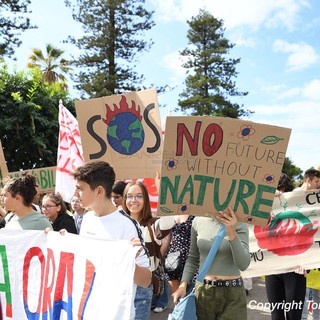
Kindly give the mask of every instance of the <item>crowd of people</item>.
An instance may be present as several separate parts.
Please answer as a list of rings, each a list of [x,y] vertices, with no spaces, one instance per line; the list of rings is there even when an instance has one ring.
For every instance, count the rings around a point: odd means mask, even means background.
[[[42,195],[40,200],[35,179],[32,175],[27,174],[21,177],[11,179],[4,184],[1,194],[0,219],[0,228],[15,230],[38,230],[67,232],[93,238],[112,240],[128,240],[137,250],[133,283],[134,298],[130,319],[141,320],[149,320],[151,312],[163,312],[167,307],[171,295],[175,304],[190,291],[195,290],[197,314],[199,320],[216,319],[247,319],[246,290],[241,274],[250,265],[249,234],[247,225],[238,221],[235,213],[230,206],[225,212],[219,212],[213,217],[204,217],[188,215],[179,215],[158,217],[151,209],[148,191],[145,185],[139,181],[115,181],[116,175],[112,166],[104,161],[94,161],[77,168],[73,175],[75,180],[75,191],[72,199],[64,199],[59,192],[53,192]],[[305,301],[312,295],[313,299],[320,298],[319,290],[308,288],[306,278],[307,270],[300,268],[293,272],[266,276],[266,291],[269,302]],[[211,265],[202,283],[195,280],[202,267],[221,225],[225,226],[226,234]],[[303,310],[275,310],[271,312],[272,319],[303,319],[308,314],[307,305]],[[308,190],[320,188],[320,174],[318,170],[310,169],[305,172],[304,180],[299,189]],[[282,174],[279,181],[277,194],[294,190],[293,186],[286,175]],[[167,257],[176,252],[179,260],[176,269],[168,270],[165,263]],[[161,289],[154,273],[162,267],[164,275]],[[320,319],[315,310],[313,319]],[[155,180],[159,185],[159,176]]]

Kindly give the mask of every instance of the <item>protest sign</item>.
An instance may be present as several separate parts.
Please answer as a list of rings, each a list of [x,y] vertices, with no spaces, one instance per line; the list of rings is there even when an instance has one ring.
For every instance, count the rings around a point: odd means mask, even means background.
[[[2,146],[1,141],[0,142],[0,179],[2,179],[8,175],[8,170]]]
[[[32,175],[35,176],[38,187],[37,189],[39,193],[45,193],[54,192],[55,188],[55,184],[56,168],[55,166],[52,167],[38,168],[21,171],[10,172],[8,175],[11,179],[12,178],[22,177],[23,174],[27,173]]]
[[[301,266],[307,269],[311,269],[320,267],[320,259],[319,261],[320,247],[320,190],[307,191],[299,190],[295,190],[292,192],[288,192],[276,197],[272,207],[270,219],[267,226],[249,226],[251,261],[249,268],[243,274],[243,276],[252,277],[264,275],[284,273],[293,271]]]
[[[213,216],[219,211],[225,211],[229,205],[235,210],[239,220],[256,225],[265,225],[269,217],[278,181],[284,161],[291,129],[228,118],[216,117],[189,117],[167,117],[166,123],[161,174],[161,183],[158,207],[158,215],[190,214],[195,215]]]
[[[122,179],[145,178],[154,177],[156,170],[160,170],[162,149],[162,139],[159,109],[157,100],[156,89],[148,90],[87,100],[77,101],[75,103],[81,137],[85,163],[96,160],[102,160],[108,162],[114,167],[117,179]]]
[[[135,252],[129,241],[122,240],[116,241],[91,239],[70,234],[63,236],[56,232],[51,232],[47,235],[42,231],[23,231],[1,230],[0,235],[0,288],[2,309],[5,319],[37,319],[41,320],[50,319],[64,319],[103,320],[107,318],[111,320],[130,319],[133,300],[133,279],[135,264]]]

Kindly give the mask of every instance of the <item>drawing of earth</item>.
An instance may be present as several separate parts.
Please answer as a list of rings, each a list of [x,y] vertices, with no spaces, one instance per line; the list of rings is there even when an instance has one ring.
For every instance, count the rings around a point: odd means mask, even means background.
[[[123,112],[114,116],[110,122],[107,129],[107,139],[110,146],[116,151],[121,154],[126,155],[131,155],[135,153],[141,149],[144,143],[145,134],[143,128],[142,124],[138,118],[133,113],[129,112]]]

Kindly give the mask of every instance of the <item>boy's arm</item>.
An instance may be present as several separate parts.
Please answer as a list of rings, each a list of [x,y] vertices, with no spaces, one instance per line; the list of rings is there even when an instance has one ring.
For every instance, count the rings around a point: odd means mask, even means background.
[[[151,281],[151,271],[146,267],[142,267],[136,264],[134,275],[134,283],[141,287],[146,288],[150,285]]]
[[[146,288],[150,285],[151,281],[150,261],[147,252],[144,250],[146,250],[145,246],[142,246],[141,239],[139,238],[131,238],[130,241],[132,246],[135,247],[139,247],[139,248],[136,254],[136,262],[138,258],[138,263],[142,264],[141,265],[135,264],[134,281],[135,284],[140,286],[144,288]]]

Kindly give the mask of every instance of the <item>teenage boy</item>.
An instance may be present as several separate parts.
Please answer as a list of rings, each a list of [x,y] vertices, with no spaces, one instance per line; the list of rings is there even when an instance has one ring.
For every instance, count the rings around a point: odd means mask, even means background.
[[[300,190],[308,191],[310,190],[319,189],[320,187],[320,171],[319,171],[315,169],[309,169],[305,171],[304,175],[304,179],[302,185],[298,188],[294,189],[295,191]]]
[[[127,239],[131,241],[132,245],[141,247],[136,256],[136,265],[134,275],[134,288],[133,295],[134,297],[137,285],[146,288],[151,284],[151,277],[150,264],[147,251],[144,246],[144,242],[139,225],[130,216],[116,208],[111,199],[112,188],[115,181],[115,173],[112,167],[107,163],[103,161],[95,161],[78,167],[73,175],[76,182],[76,189],[75,194],[79,199],[83,207],[90,210],[85,215],[81,226],[80,235],[102,239],[115,240]],[[132,310],[130,319],[134,319],[134,306],[132,302]]]

